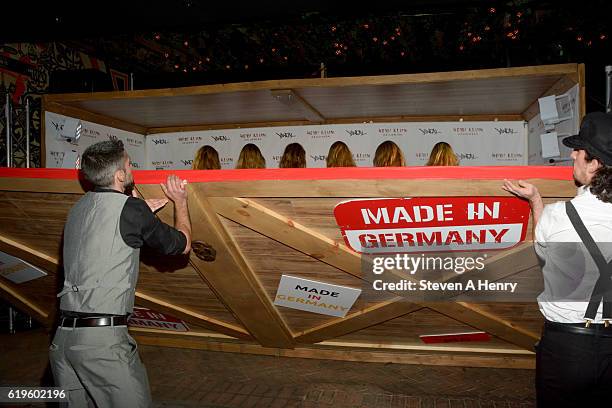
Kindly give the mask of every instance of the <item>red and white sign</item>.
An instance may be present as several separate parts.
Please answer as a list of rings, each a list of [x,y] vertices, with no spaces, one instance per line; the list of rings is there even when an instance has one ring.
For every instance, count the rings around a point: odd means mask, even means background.
[[[134,307],[133,312],[128,321],[128,326],[133,327],[152,328],[166,330],[184,332],[189,331],[186,323],[179,319],[169,315],[158,312],[142,307]]]
[[[469,342],[490,341],[491,337],[488,333],[480,331],[476,332],[454,333],[447,334],[425,335],[419,336],[422,341],[427,344],[441,343],[460,342]]]
[[[400,198],[352,200],[340,203],[334,208],[334,215],[348,246],[357,252],[371,254],[386,253],[464,251],[507,249],[523,241],[525,237],[530,214],[530,207],[526,201],[513,197],[428,197],[424,198]]]

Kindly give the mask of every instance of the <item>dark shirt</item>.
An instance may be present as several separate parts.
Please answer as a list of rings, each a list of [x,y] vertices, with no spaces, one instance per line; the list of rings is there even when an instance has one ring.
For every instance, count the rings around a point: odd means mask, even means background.
[[[150,209],[144,200],[133,197],[128,197],[120,216],[120,234],[126,244],[133,248],[139,248],[147,246],[164,255],[177,255],[182,254],[185,249],[187,244],[185,235],[181,232],[159,220]],[[118,191],[110,189],[96,188],[93,192],[100,193],[113,193],[124,194]]]
[[[120,215],[120,234],[126,244],[133,248],[140,248],[144,246],[148,246],[160,253],[167,255],[177,255],[182,254],[186,247],[186,238],[183,233],[168,225],[160,221],[150,209],[144,200],[133,197],[128,197]],[[99,314],[74,312],[66,311],[62,311],[62,316],[67,317],[83,317],[102,316]],[[93,192],[100,193],[113,193],[124,194],[116,190],[99,188],[95,188]]]

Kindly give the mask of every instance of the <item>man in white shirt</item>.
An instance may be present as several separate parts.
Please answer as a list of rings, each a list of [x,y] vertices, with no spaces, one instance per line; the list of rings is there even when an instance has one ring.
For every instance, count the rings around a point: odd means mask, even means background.
[[[594,112],[584,118],[579,134],[562,140],[565,145],[574,149],[572,153],[574,181],[579,188],[577,196],[568,203],[560,202],[544,206],[537,187],[523,181],[515,184],[505,179],[503,189],[529,200],[534,214],[536,251],[541,261],[545,287],[544,291],[538,298],[539,307],[546,320],[541,340],[536,347],[536,386],[538,407],[584,407],[612,405],[612,301],[612,114]]]

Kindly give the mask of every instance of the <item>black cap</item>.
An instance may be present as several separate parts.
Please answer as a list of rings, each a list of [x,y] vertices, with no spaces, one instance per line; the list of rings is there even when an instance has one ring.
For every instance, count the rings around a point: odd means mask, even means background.
[[[571,148],[586,150],[589,154],[602,160],[605,165],[612,166],[612,114],[600,112],[594,112],[586,115],[583,120],[578,135],[571,136],[563,139],[563,144]]]

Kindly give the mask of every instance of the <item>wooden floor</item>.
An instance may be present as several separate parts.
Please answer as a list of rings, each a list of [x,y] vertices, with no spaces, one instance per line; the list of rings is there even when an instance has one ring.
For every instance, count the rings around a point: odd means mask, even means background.
[[[263,356],[147,346],[141,346],[140,354],[148,370],[155,407],[302,407],[373,407],[380,408],[404,407],[423,408],[428,407],[495,408],[534,407],[534,370],[476,368],[348,362]],[[19,385],[52,384],[47,361],[48,334],[39,329],[11,335],[0,335],[0,385]]]

